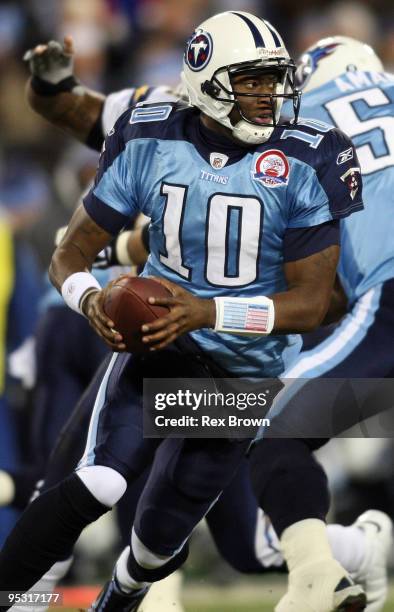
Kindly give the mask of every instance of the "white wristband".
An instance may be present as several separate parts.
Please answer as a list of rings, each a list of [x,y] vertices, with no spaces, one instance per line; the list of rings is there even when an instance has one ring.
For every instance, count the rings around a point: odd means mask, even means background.
[[[264,296],[258,296],[252,298],[218,297],[214,298],[216,306],[216,318],[215,331],[241,335],[266,335],[270,334],[274,326],[275,313],[273,300]]]
[[[128,248],[128,241],[131,233],[130,229],[129,231],[125,231],[121,233],[118,237],[116,241],[115,251],[117,260],[121,266],[135,265],[129,253]]]
[[[71,274],[64,282],[61,288],[62,297],[69,307],[76,312],[82,314],[81,304],[81,300],[84,295],[89,289],[94,290],[101,290],[102,288],[94,276],[88,272],[76,272],[78,273]]]

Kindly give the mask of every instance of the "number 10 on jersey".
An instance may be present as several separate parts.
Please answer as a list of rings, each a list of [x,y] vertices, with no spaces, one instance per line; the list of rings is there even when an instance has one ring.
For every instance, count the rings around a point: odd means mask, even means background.
[[[260,250],[261,232],[263,217],[263,204],[258,198],[251,196],[243,196],[221,193],[215,193],[209,199],[207,205],[207,221],[205,227],[205,276],[208,283],[214,286],[237,287],[248,285],[257,279]],[[160,262],[184,278],[190,280],[193,269],[185,264],[182,243],[182,234],[184,217],[187,204],[188,186],[163,183],[161,187],[161,193],[166,199],[163,217],[164,250],[160,255]]]

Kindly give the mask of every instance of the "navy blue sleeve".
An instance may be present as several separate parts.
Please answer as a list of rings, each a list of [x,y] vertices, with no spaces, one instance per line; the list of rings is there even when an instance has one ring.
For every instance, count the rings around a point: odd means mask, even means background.
[[[340,224],[339,220],[333,220],[319,225],[305,228],[290,228],[286,230],[283,243],[284,261],[287,262],[295,261],[310,256],[331,246],[340,244]]]
[[[318,179],[328,197],[330,212],[334,219],[343,218],[358,210],[363,210],[362,193],[362,181],[359,163],[356,152],[350,139],[339,129],[332,129],[325,136],[318,153],[321,160],[316,169]]]
[[[83,200],[83,206],[90,217],[103,229],[114,236],[118,234],[123,228],[129,224],[130,218],[122,214],[95,196],[92,189]]]
[[[129,122],[130,112],[128,108],[119,118],[116,122],[114,126],[109,132],[106,137],[100,155],[98,167],[95,178],[94,187],[98,184],[106,170],[112,165],[115,160],[125,149],[126,144],[124,136],[124,131]]]
[[[83,200],[83,204],[87,213],[98,225],[115,236],[128,223],[130,215],[125,212],[132,208],[128,205],[131,198],[131,189],[128,190],[125,177],[125,172],[122,172],[120,167],[122,163],[121,159],[125,151],[126,143],[124,133],[129,123],[130,110],[127,110],[118,120],[113,128],[106,137],[100,157],[95,179],[93,186],[87,195]]]
[[[90,131],[86,139],[86,145],[91,148],[97,151],[101,150],[104,140],[105,136],[103,132],[102,125],[102,112],[101,112]]]

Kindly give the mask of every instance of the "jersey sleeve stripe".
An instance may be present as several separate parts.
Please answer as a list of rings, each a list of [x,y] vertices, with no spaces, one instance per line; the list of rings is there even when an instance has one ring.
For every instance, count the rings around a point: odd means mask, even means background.
[[[344,218],[348,216],[352,213],[361,210],[363,210],[364,206],[362,201],[361,200],[359,201],[354,203],[347,207],[346,208],[335,211],[336,210],[331,210],[332,217],[335,219],[339,219]]]

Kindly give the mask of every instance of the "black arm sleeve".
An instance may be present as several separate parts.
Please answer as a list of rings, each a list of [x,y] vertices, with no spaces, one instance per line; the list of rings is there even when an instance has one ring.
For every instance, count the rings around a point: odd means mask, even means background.
[[[143,227],[141,236],[143,244],[145,248],[148,253],[150,252],[149,237],[149,223],[145,223],[147,224]]]
[[[87,137],[86,142],[87,146],[98,151],[101,151],[103,145],[104,139],[102,124],[102,115],[101,113],[93,126]]]

